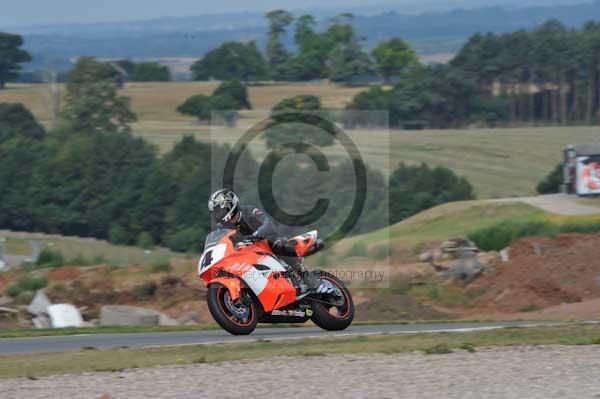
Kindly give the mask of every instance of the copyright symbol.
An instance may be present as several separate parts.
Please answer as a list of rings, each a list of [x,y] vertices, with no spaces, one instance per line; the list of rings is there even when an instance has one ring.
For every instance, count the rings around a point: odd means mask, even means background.
[[[364,208],[367,195],[367,169],[360,153],[356,145],[346,133],[329,119],[317,114],[300,112],[284,112],[262,120],[247,130],[235,144],[229,153],[223,168],[223,187],[233,187],[236,168],[242,155],[252,141],[265,131],[290,123],[299,123],[318,128],[324,131],[340,143],[346,152],[351,162],[355,179],[355,194],[352,206],[347,216],[341,225],[329,235],[325,239],[330,248],[350,233],[359,220]],[[316,222],[323,216],[330,206],[330,199],[324,198],[318,198],[313,208],[308,212],[300,214],[289,213],[282,209],[275,200],[273,189],[273,177],[276,166],[286,157],[295,154],[302,154],[309,157],[319,172],[325,172],[330,170],[330,166],[326,156],[317,145],[301,141],[291,141],[271,149],[260,166],[258,177],[258,194],[265,211],[277,222],[290,226],[303,226],[310,225]]]

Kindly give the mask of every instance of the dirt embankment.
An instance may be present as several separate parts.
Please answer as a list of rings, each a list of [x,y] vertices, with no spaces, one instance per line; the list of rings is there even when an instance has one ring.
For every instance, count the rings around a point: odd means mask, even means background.
[[[380,289],[355,289],[356,320],[414,320],[464,318],[499,319],[600,319],[600,234],[565,234],[552,238],[531,237],[516,241],[508,249],[510,260],[485,273],[470,284],[445,282],[436,278],[434,269],[426,263],[410,264],[393,264],[390,268],[390,289],[384,292]],[[133,264],[123,268],[114,268],[107,265],[88,267],[65,266],[61,268],[35,271],[36,274],[45,274],[49,282],[48,294],[55,303],[67,302],[83,308],[86,320],[97,319],[101,305],[135,305],[154,309],[185,322],[210,322],[211,318],[206,306],[204,285],[196,275],[193,261],[174,261],[169,272],[153,272],[146,266]],[[19,276],[13,272],[0,275],[0,291],[4,292]]]
[[[561,308],[566,312],[563,317],[582,315],[599,316],[600,310],[597,306],[597,300],[600,296],[600,234],[565,234],[552,238],[544,238],[532,237],[519,240],[510,246],[508,250],[510,258],[509,262],[503,263],[495,270],[484,275],[470,285],[468,290],[480,290],[485,293],[476,299],[467,314],[524,313],[523,319],[528,315],[533,316],[542,309]],[[556,314],[546,312],[554,318],[560,316],[560,312]]]

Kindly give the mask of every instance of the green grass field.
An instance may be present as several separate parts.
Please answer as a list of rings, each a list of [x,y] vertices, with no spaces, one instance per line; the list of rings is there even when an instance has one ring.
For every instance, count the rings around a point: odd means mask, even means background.
[[[546,345],[556,344],[565,345],[587,345],[600,344],[600,325],[566,325],[564,326],[521,328],[509,328],[487,331],[451,333],[388,334],[346,337],[316,338],[292,340],[262,341],[251,343],[234,343],[215,345],[197,345],[135,349],[129,348],[102,350],[91,348],[81,351],[57,353],[40,353],[20,355],[0,355],[0,378],[12,378],[21,377],[34,378],[43,376],[89,372],[116,372],[124,369],[153,367],[165,365],[209,363],[245,359],[267,358],[277,356],[318,356],[343,353],[383,353],[390,354],[417,351],[421,351],[427,354],[450,353],[458,348],[472,352],[483,346]]]
[[[388,241],[393,247],[400,246],[407,248],[417,248],[422,244],[442,241],[452,237],[465,237],[470,233],[481,229],[490,227],[505,221],[521,222],[545,221],[557,224],[600,221],[600,215],[568,216],[551,214],[530,205],[518,202],[510,203],[500,203],[478,200],[480,201],[466,201],[449,203],[432,208],[386,228],[362,235],[347,238],[338,245],[335,250],[343,253],[359,241],[369,248],[385,245]]]
[[[352,130],[348,132],[369,164],[385,172],[400,162],[417,163],[424,162],[434,165],[443,165],[468,178],[475,187],[478,198],[489,198],[531,195],[535,193],[535,185],[561,160],[561,151],[567,144],[597,142],[600,138],[597,127],[536,127],[528,128],[445,130],[406,131],[398,130]],[[243,131],[258,121],[265,112],[243,111],[237,129],[216,129],[211,136],[209,126],[198,125],[194,119],[177,114],[175,107],[193,94],[208,94],[217,86],[218,82],[172,82],[168,83],[131,83],[121,93],[131,97],[133,109],[140,120],[134,124],[134,133],[147,138],[158,146],[161,151],[166,151],[184,135],[193,135],[201,140],[214,140],[225,143],[234,143]],[[250,87],[250,97],[255,110],[267,111],[279,100],[299,94],[314,94],[320,96],[325,108],[341,108],[358,92],[365,89],[358,87],[344,87],[331,84],[299,83],[295,84],[270,84]],[[48,125],[52,124],[49,102],[49,87],[45,85],[9,85],[8,89],[0,92],[0,102],[23,102],[42,121]],[[267,153],[263,143],[259,141],[249,148],[260,158]],[[333,154],[343,151],[339,145],[328,150]]]
[[[102,240],[31,233],[13,232],[5,230],[0,230],[0,238],[5,238],[5,253],[12,255],[30,256],[31,252],[31,241],[37,242],[40,249],[47,247],[60,251],[67,260],[76,258],[99,259],[99,264],[104,262],[117,265],[122,265],[136,263],[146,264],[157,259],[168,259],[180,257],[185,255],[175,253],[164,248],[157,248],[147,251],[138,247],[114,245]]]

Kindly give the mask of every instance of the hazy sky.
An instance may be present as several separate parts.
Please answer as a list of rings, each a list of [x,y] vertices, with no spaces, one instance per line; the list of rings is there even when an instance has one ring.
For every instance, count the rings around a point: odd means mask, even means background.
[[[116,21],[139,19],[146,19],[165,16],[186,16],[237,11],[262,11],[275,8],[307,8],[326,5],[331,6],[347,6],[368,4],[368,0],[305,0],[300,1],[292,0],[219,0],[215,1],[199,0],[14,0],[1,0],[0,26],[50,23]]]
[[[572,1],[582,2],[586,0],[504,0],[368,0],[219,0],[215,1],[199,0],[0,0],[0,32],[4,26],[74,22],[84,23],[93,22],[135,20],[169,16],[189,16],[227,12],[262,11],[277,8],[293,9],[322,8],[331,8],[339,7],[342,12],[344,7],[367,6],[374,3],[389,5],[401,10],[404,5],[407,9],[425,5],[462,6],[466,4],[484,6],[488,4],[519,3],[568,3]]]

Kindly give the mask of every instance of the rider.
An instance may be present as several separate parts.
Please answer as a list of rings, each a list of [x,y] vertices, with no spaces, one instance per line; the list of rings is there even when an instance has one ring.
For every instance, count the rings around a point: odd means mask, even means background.
[[[241,235],[246,237],[250,236],[254,239],[266,239],[270,244],[274,254],[281,256],[297,272],[302,276],[301,294],[313,292],[326,293],[330,287],[319,284],[319,280],[311,273],[306,272],[303,263],[303,258],[297,257],[293,243],[278,234],[272,220],[261,210],[252,206],[240,206],[238,196],[230,189],[224,188],[213,193],[208,202],[208,208],[212,215],[215,222],[219,227],[237,230]],[[316,249],[320,249],[324,246],[322,241],[318,240]]]

